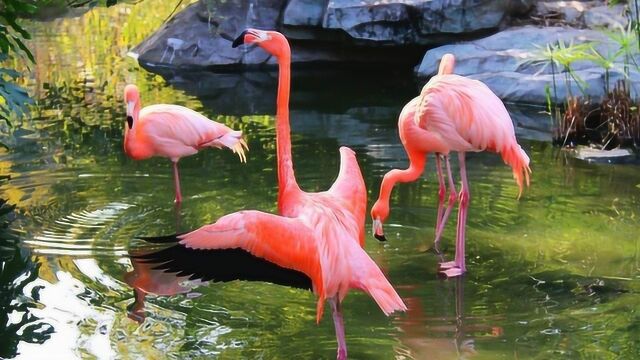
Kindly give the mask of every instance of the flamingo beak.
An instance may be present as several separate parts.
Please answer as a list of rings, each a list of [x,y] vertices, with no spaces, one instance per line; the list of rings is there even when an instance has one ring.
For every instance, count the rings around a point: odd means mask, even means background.
[[[232,48],[235,48],[245,43],[245,36],[248,32],[248,30],[244,30],[233,42],[232,44]]]
[[[130,130],[133,126],[133,121],[134,123],[133,115],[135,106],[135,102],[134,101],[131,101],[127,102],[127,114],[126,119]]]
[[[373,220],[372,229],[373,235],[377,240],[381,241],[385,241],[387,240],[385,236],[384,237],[383,226],[382,221],[378,218],[377,218]]]

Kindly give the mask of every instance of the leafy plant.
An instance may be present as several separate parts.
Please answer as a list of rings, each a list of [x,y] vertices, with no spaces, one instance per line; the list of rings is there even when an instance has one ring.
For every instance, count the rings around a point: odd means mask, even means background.
[[[593,43],[589,42],[574,44],[572,40],[567,44],[563,41],[559,40],[552,44],[548,44],[544,47],[536,45],[538,50],[533,52],[526,62],[535,65],[542,65],[536,75],[545,71],[548,66],[551,66],[551,72],[553,80],[554,98],[557,102],[557,86],[556,79],[557,69],[561,68],[565,78],[565,84],[570,97],[572,96],[571,89],[571,79],[573,79],[582,93],[584,94],[587,85],[585,81],[576,74],[571,65],[577,61],[589,59],[589,50],[593,47]]]
[[[28,62],[35,62],[34,56],[26,45],[24,41],[31,38],[29,33],[19,24],[18,19],[19,14],[32,13],[36,8],[32,4],[18,0],[4,0],[0,5],[0,62],[5,62],[14,54],[27,59]],[[14,70],[6,68],[0,68],[0,119],[10,124],[9,120],[12,114],[22,116],[27,110],[27,105],[32,102],[26,91],[14,82],[21,74]]]

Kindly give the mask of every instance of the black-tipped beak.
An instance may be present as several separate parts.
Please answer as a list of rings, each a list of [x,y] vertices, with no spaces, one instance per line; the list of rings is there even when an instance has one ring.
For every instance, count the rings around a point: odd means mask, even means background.
[[[246,30],[245,30],[233,41],[232,46],[232,48],[235,48],[243,44],[244,44],[244,38],[248,31]]]
[[[133,121],[133,117],[131,115],[127,115],[127,118],[126,118],[128,125],[129,129],[132,129],[134,120]]]
[[[387,241],[386,237],[384,235],[374,234],[374,237],[378,240],[382,242],[383,242]]]

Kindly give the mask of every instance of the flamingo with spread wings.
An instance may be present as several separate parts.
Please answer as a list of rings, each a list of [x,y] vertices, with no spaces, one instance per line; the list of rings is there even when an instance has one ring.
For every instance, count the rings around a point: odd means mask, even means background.
[[[465,152],[489,151],[501,154],[503,161],[511,167],[521,195],[524,183],[529,184],[529,158],[517,142],[512,121],[502,101],[482,82],[453,74],[454,58],[452,54],[446,54],[441,61],[438,75],[434,76],[423,88],[421,94],[406,104],[400,115],[398,124],[401,141],[408,155],[410,164],[406,170],[394,169],[386,173],[381,184],[379,196],[371,211],[374,236],[380,240],[385,240],[382,225],[390,213],[389,202],[392,189],[399,182],[411,182],[417,180],[424,171],[427,153],[437,153],[436,162],[440,187],[440,200],[436,230],[436,245],[439,240],[452,207],[457,199],[459,204],[455,257],[454,261],[440,263],[441,272],[450,277],[462,275],[466,270],[465,259],[465,227],[470,196],[465,163]],[[448,157],[451,151],[457,151],[462,184],[460,192],[456,193]],[[440,155],[444,155],[450,188],[449,206],[443,215],[442,206],[445,191],[440,159]]]
[[[173,165],[175,192],[175,203],[182,203],[182,197],[177,163],[180,158],[195,154],[200,150],[207,147],[221,148],[226,147],[239,155],[241,162],[247,162],[244,152],[248,147],[242,137],[242,131],[234,131],[225,125],[216,122],[193,110],[179,105],[159,104],[147,106],[141,109],[140,95],[137,86],[130,84],[125,87],[124,96],[127,109],[127,123],[125,127],[125,133],[124,150],[127,155],[136,160],[141,160],[156,156],[169,158]]]
[[[216,222],[186,234],[146,239],[153,242],[176,243],[171,252],[204,250],[211,254],[227,254],[219,259],[240,257],[239,261],[211,263],[220,270],[211,280],[226,281],[237,279],[264,280],[280,283],[291,277],[307,282],[317,296],[317,321],[321,320],[325,300],[331,305],[338,344],[337,359],[347,359],[347,350],[341,306],[343,299],[351,288],[363,290],[371,296],[386,315],[396,311],[406,311],[406,306],[378,267],[363,249],[366,205],[366,188],[354,152],[345,146],[340,148],[340,170],[337,178],[329,190],[316,193],[302,191],[296,181],[292,162],[289,117],[290,65],[290,49],[287,39],[279,32],[247,29],[232,44],[256,44],[277,58],[279,66],[279,79],[276,120],[277,167],[279,188],[278,197],[278,215],[253,210],[236,212],[222,217]],[[172,271],[173,258],[150,255],[146,260],[165,266],[168,271]],[[181,270],[186,276],[196,270]]]

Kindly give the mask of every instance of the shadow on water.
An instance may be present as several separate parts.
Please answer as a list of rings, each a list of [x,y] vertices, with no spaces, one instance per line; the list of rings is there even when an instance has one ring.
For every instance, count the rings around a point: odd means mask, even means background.
[[[0,199],[0,339],[0,358],[12,358],[20,354],[18,348],[21,342],[36,344],[41,344],[48,340],[54,328],[44,320],[33,314],[31,310],[37,306],[40,289],[36,286],[32,286],[32,282],[38,278],[38,264],[33,262],[28,255],[27,251],[18,247],[19,237],[9,229],[10,223],[14,220],[13,206],[8,205],[4,200]]]
[[[315,299],[310,292],[259,282],[205,283],[143,269],[128,254],[139,249],[134,237],[175,233],[177,213],[180,232],[197,228],[233,211],[254,208],[275,213],[277,192],[274,129],[276,72],[266,69],[233,74],[191,73],[149,74],[123,55],[157,27],[175,7],[175,0],[157,0],[157,12],[147,12],[148,1],[94,9],[82,16],[33,26],[37,63],[29,86],[39,105],[8,137],[9,149],[0,148],[0,171],[12,178],[0,184],[1,196],[17,206],[18,216],[11,226],[19,236],[0,244],[3,261],[0,298],[3,347],[0,356],[30,358],[55,350],[61,357],[184,358],[334,358],[336,343],[330,318],[315,325]],[[634,165],[592,164],[561,156],[549,143],[548,119],[538,109],[509,107],[520,141],[532,160],[532,185],[519,201],[511,172],[497,155],[481,153],[468,154],[468,170],[472,197],[467,230],[469,274],[460,280],[443,280],[436,276],[438,257],[423,250],[433,242],[437,187],[432,157],[420,181],[400,185],[393,191],[385,245],[367,237],[367,250],[410,306],[410,312],[386,318],[368,296],[354,291],[346,298],[345,317],[350,355],[356,359],[422,358],[426,357],[496,359],[527,358],[636,358],[639,350],[640,239],[637,234],[640,175]],[[409,74],[382,69],[304,69],[293,70],[292,105],[292,145],[296,174],[303,190],[324,191],[338,173],[338,146],[347,145],[355,149],[372,202],[376,196],[384,173],[393,167],[407,167],[406,155],[397,138],[396,121],[401,109],[422,87]],[[134,162],[122,153],[124,110],[121,91],[128,81],[141,87],[143,104],[174,103],[192,108],[245,133],[250,147],[248,163],[241,165],[230,151],[204,151],[180,161],[185,201],[181,209],[174,209],[170,161],[162,159]],[[443,235],[442,251],[449,258],[453,257],[454,218]]]

